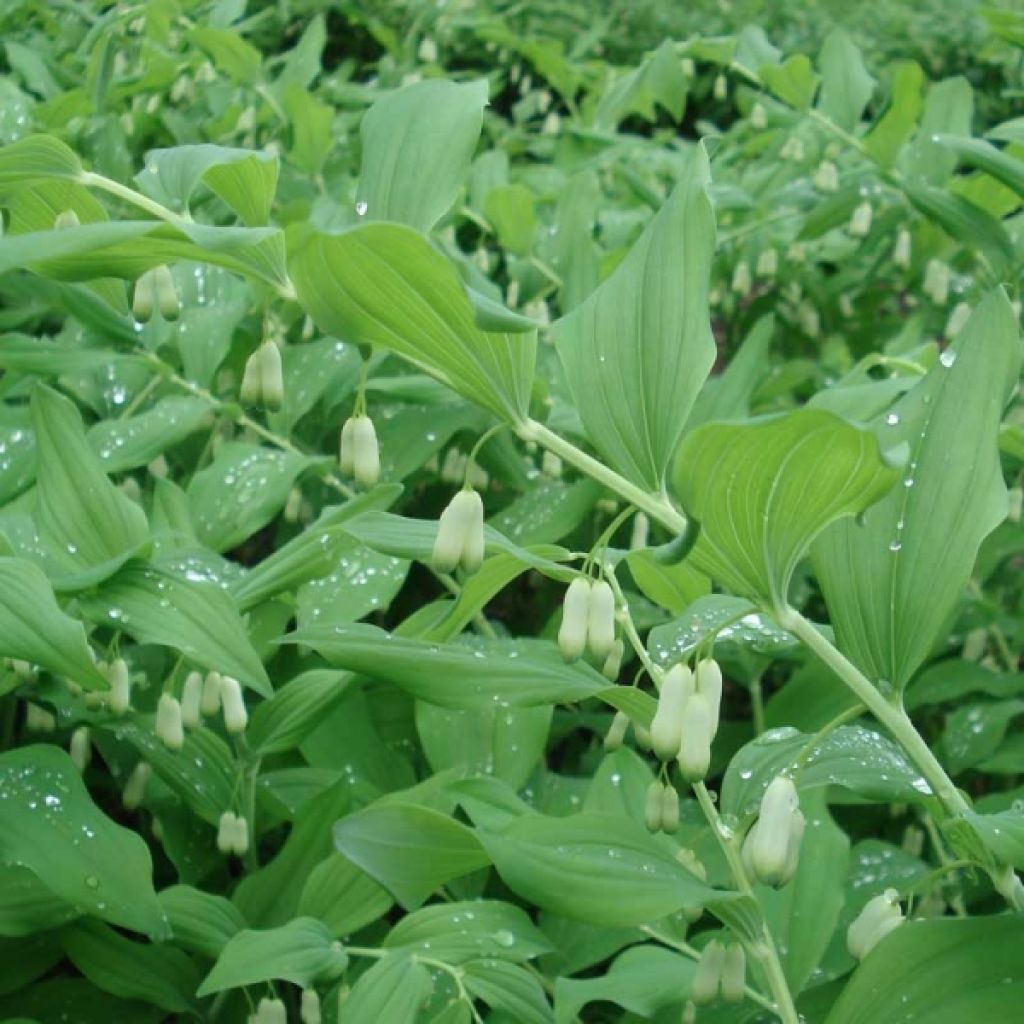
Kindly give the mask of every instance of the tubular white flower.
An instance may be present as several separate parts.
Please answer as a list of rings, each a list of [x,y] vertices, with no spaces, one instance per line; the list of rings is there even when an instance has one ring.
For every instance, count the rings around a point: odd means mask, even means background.
[[[281,1000],[269,998],[263,998],[257,1006],[257,1021],[261,1024],[287,1024],[287,1017],[285,1005]]]
[[[63,230],[80,226],[81,223],[79,217],[73,209],[67,209],[60,212],[55,218],[53,226],[54,230]]]
[[[605,751],[611,752],[621,748],[630,720],[624,712],[617,711],[604,738],[603,745]]]
[[[848,232],[851,236],[861,238],[867,236],[870,231],[873,214],[873,209],[870,201],[864,200],[856,206],[851,215]]]
[[[815,172],[812,180],[814,185],[819,191],[828,192],[837,191],[839,187],[839,180],[838,171],[835,164],[829,160],[824,160],[818,167]]]
[[[650,729],[652,749],[661,760],[667,761],[679,755],[681,746],[684,704],[694,691],[693,675],[685,664],[676,664],[663,677],[656,710]]]
[[[267,409],[276,410],[282,406],[284,399],[284,385],[282,361],[280,350],[274,340],[266,339],[258,351],[259,356],[260,386],[262,402]]]
[[[773,248],[769,247],[759,253],[755,271],[756,277],[773,278],[777,274],[778,268],[778,256],[777,251]]]
[[[926,266],[922,289],[933,301],[937,305],[945,305],[948,299],[950,280],[950,270],[947,264],[940,260],[930,259]]]
[[[680,750],[677,759],[680,770],[685,780],[691,783],[703,780],[707,773],[710,763],[710,751],[712,735],[712,726],[711,709],[707,700],[702,694],[694,693],[685,701],[683,712]]]
[[[248,851],[249,845],[249,832],[247,820],[242,816],[235,816],[231,831],[231,849],[234,854],[238,856],[242,856]]]
[[[151,319],[156,302],[156,289],[152,271],[144,271],[136,281],[133,291],[132,313],[135,320],[140,323],[146,323]]]
[[[611,681],[617,680],[620,672],[625,649],[624,644],[621,638],[617,638],[614,642],[611,650],[605,660],[601,670],[603,676]]]
[[[349,417],[344,423],[340,434],[339,455],[339,467],[342,473],[349,477],[353,476],[355,463],[354,447],[355,417]]]
[[[258,405],[261,397],[261,367],[262,357],[258,348],[247,359],[244,367],[242,380],[239,393],[239,400],[246,405]]]
[[[161,314],[166,321],[176,321],[180,314],[180,302],[169,267],[165,265],[158,265],[152,269],[153,280],[157,304]]]
[[[302,991],[300,1005],[300,1018],[303,1024],[321,1024],[321,1006],[319,997],[317,993],[314,989],[308,988]]]
[[[218,824],[218,830],[216,840],[216,845],[219,852],[223,854],[229,854],[233,852],[235,833],[235,825],[236,817],[232,811],[224,811],[220,817]]]
[[[953,308],[949,316],[945,329],[945,336],[950,339],[955,338],[960,332],[969,318],[971,313],[971,308],[969,304],[965,302],[959,302]]]
[[[79,773],[84,773],[90,762],[92,754],[90,730],[87,726],[79,726],[71,735],[69,747],[69,755]]]
[[[719,940],[712,940],[705,947],[698,962],[690,987],[690,997],[696,1005],[706,1005],[714,1001],[717,997],[725,964],[725,948]]]
[[[767,114],[763,105],[759,103],[755,103],[750,112],[750,121],[751,127],[758,131],[763,131],[767,126]]]
[[[894,264],[902,268],[907,268],[911,265],[912,245],[911,233],[906,228],[901,228],[897,233],[896,239],[894,244],[892,257]]]
[[[184,735],[182,723],[181,707],[177,699],[170,694],[166,693],[160,695],[157,706],[155,722],[155,731],[158,739],[169,749],[173,751],[179,751],[184,743]]]
[[[594,656],[599,659],[605,659],[611,651],[615,641],[615,596],[610,586],[605,580],[599,580],[593,584],[590,597],[587,634],[589,647]]]
[[[196,729],[201,723],[201,704],[204,685],[203,676],[197,671],[190,671],[187,676],[183,685],[181,704],[183,726],[188,729]]]
[[[1009,490],[1007,496],[1007,519],[1011,522],[1016,523],[1021,521],[1022,515],[1022,511],[1024,511],[1024,490],[1020,487],[1016,487]]]
[[[750,272],[748,264],[744,261],[740,261],[734,269],[731,281],[731,290],[740,296],[745,297],[750,293],[752,285]]]
[[[724,75],[720,74],[715,78],[713,85],[713,99],[720,101],[726,99],[728,92],[728,84]]]
[[[660,781],[654,779],[649,785],[645,796],[644,819],[646,828],[653,833],[660,831],[662,824],[662,785]]]
[[[795,870],[800,840],[803,832],[803,817],[799,810],[799,798],[794,784],[788,777],[780,775],[774,778],[766,789],[761,801],[759,818],[748,834],[744,844],[747,862],[756,878],[764,884],[777,887],[787,884]],[[798,831],[794,843],[794,830]]]
[[[717,734],[719,724],[723,679],[720,665],[713,659],[703,659],[695,666],[694,681],[695,691],[701,694],[707,699],[711,713],[712,725],[712,740]]]
[[[723,999],[727,1002],[739,1002],[743,1000],[745,993],[745,983],[746,963],[744,949],[739,943],[733,943],[726,947],[721,977],[721,991]]]
[[[474,492],[463,489],[456,493],[441,514],[432,554],[431,563],[434,570],[440,573],[450,573],[456,568],[462,558],[465,539],[475,520],[476,508],[474,500]]]
[[[661,800],[661,830],[668,834],[673,834],[678,830],[680,822],[679,796],[674,787],[667,783],[662,787]]]
[[[565,593],[562,620],[558,635],[558,645],[562,655],[568,662],[577,659],[584,653],[587,641],[592,583],[584,577],[577,577],[570,584]]]
[[[474,573],[479,569],[483,562],[485,556],[484,511],[482,498],[476,490],[462,492],[467,494],[468,521],[466,532],[463,538],[460,562],[461,566],[466,573]]]
[[[859,960],[863,960],[882,939],[901,924],[904,920],[897,890],[890,888],[869,900],[859,915],[850,925],[847,932],[847,946],[850,954]]]
[[[221,697],[224,721],[226,731],[231,734],[238,734],[244,732],[248,721],[248,715],[240,683],[232,677],[223,675],[221,683]]]
[[[51,712],[41,706],[31,702],[26,702],[25,713],[25,725],[28,731],[50,733],[56,730],[56,718]]]
[[[221,703],[222,677],[217,671],[208,671],[205,677],[200,705],[200,711],[203,716],[212,717],[220,711]]]
[[[353,473],[355,481],[366,487],[372,487],[378,482],[380,474],[380,466],[379,447],[373,423],[368,416],[362,415],[354,418],[352,430]]]
[[[140,761],[134,767],[125,784],[122,794],[122,805],[127,810],[135,810],[140,806],[144,797],[147,784],[152,772],[151,766],[146,762]]]
[[[125,714],[130,707],[131,695],[131,678],[127,664],[123,659],[117,658],[111,664],[106,673],[110,686],[110,692],[108,698],[111,711],[118,716]]]

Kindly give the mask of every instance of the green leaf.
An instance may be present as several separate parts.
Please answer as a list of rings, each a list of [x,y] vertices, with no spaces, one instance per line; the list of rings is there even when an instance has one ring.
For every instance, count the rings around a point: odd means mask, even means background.
[[[577,701],[609,689],[606,680],[583,663],[566,664],[551,643],[539,640],[480,639],[471,644],[437,644],[391,634],[371,625],[355,624],[344,627],[308,627],[289,634],[289,642],[311,646],[333,665],[393,683],[417,698],[451,709],[475,709],[493,701],[518,706]]]
[[[283,507],[295,479],[316,462],[315,458],[289,451],[281,451],[257,445],[233,442],[223,445],[212,463],[194,475],[187,490],[192,517],[200,542],[218,552],[230,550],[267,524]]]
[[[42,178],[74,179],[82,175],[82,168],[77,156],[66,144],[53,136],[41,135],[32,135],[0,148],[0,190],[5,190]]]
[[[323,669],[315,669],[299,675],[277,690],[271,699],[260,703],[252,713],[247,729],[247,740],[255,752],[262,756],[294,749],[322,722],[323,718],[345,695],[354,678],[351,674]]]
[[[106,690],[109,685],[106,679],[96,668],[91,655],[85,631],[80,622],[65,614],[57,604],[50,584],[40,569],[32,563],[21,559],[0,557],[0,656],[25,660],[58,675],[65,676],[87,689]]]
[[[168,938],[170,930],[152,887],[152,865],[148,848],[140,837],[104,816],[92,801],[72,760],[62,749],[52,745],[32,745],[0,753],[0,791],[8,796],[0,802],[0,854],[6,862],[15,862],[33,872],[49,890],[72,905],[113,924],[158,938]]]
[[[513,335],[482,332],[476,325],[473,308],[455,268],[422,235],[403,225],[378,223],[359,226],[336,236],[307,232],[292,240],[289,267],[301,303],[325,332],[357,344],[379,346],[397,352],[450,387],[504,419],[519,421],[526,415],[534,369],[537,339],[532,331]]]
[[[538,226],[535,210],[535,196],[529,188],[519,182],[509,185],[496,187],[488,193],[484,206],[484,213],[494,229],[502,248],[519,255],[526,255],[531,248]]]
[[[518,1024],[554,1024],[554,1017],[540,981],[524,968],[495,959],[486,959],[467,963],[463,969],[464,984],[471,995],[481,1000],[493,1009],[507,1015]]]
[[[193,994],[199,981],[200,973],[185,953],[172,947],[158,947],[129,940],[101,922],[85,919],[63,930],[61,940],[68,958],[81,973],[99,988],[125,999],[138,999],[170,1012],[195,1013],[199,1009]]]
[[[710,329],[707,298],[709,268],[714,247],[714,217],[706,189],[710,178],[708,159],[702,147],[695,148],[672,194],[609,279],[552,329],[578,412],[590,439],[608,462],[635,483],[660,491],[665,472],[697,395],[714,362],[715,348]]]
[[[244,40],[236,30],[226,28],[196,27],[189,32],[189,39],[209,55],[215,67],[238,84],[252,84],[261,74],[262,59],[259,50]]]
[[[19,938],[56,928],[79,916],[78,912],[71,904],[52,893],[28,868],[0,865],[0,937]]]
[[[938,135],[936,141],[953,151],[962,163],[984,172],[1002,183],[1024,198],[1024,162],[1002,151],[984,140],[950,135]]]
[[[881,1021],[926,1021],[930,1024],[961,1024],[969,1020],[1013,1020],[1024,994],[1024,962],[1019,954],[1024,937],[1024,918],[1018,915],[912,921],[897,928],[878,944],[848,982],[826,1019],[825,1024],[876,1024]]]
[[[213,967],[198,989],[197,995],[201,997],[226,990],[273,980],[281,980],[305,987],[311,986],[313,982],[329,980],[341,973],[347,964],[347,957],[340,945],[336,944],[323,924],[311,918],[299,917],[278,928],[263,931],[244,929],[229,939]]]
[[[125,631],[139,642],[165,645],[181,653],[201,667],[232,676],[265,697],[271,696],[272,690],[265,670],[250,640],[234,602],[217,584],[196,582],[152,565],[134,563],[127,566],[94,593],[81,598],[82,611],[87,617]]]
[[[1018,869],[1024,869],[1024,809],[1016,806],[1004,811],[988,814],[969,812],[964,817],[976,836],[987,850],[1002,864],[1008,864]]]
[[[502,833],[480,832],[480,839],[504,882],[517,894],[544,909],[573,919],[605,925],[624,926],[650,923],[718,894],[684,870],[669,849],[638,824],[621,816],[588,812],[561,819],[528,814],[512,822]]]
[[[819,77],[814,71],[810,59],[802,54],[795,54],[780,64],[768,64],[761,67],[758,72],[759,76],[769,90],[789,105],[799,110],[806,110],[812,101],[818,86]]]
[[[785,609],[790,578],[814,538],[834,520],[859,514],[885,494],[899,474],[883,462],[877,438],[828,413],[805,409],[782,416],[740,424],[706,424],[689,433],[679,449],[672,481],[686,511],[700,523],[701,531],[690,558],[695,566],[740,595]]]
[[[486,78],[461,84],[439,79],[410,84],[377,100],[363,118],[360,131],[363,152],[361,173],[357,190],[357,209],[370,219],[402,223],[427,233],[453,204],[466,177],[481,130],[484,109],[489,94]]]
[[[911,451],[903,482],[865,515],[863,527],[841,522],[824,533],[814,547],[814,563],[841,649],[873,680],[885,680],[902,689],[930,653],[958,601],[969,577],[982,539],[1006,516],[1006,493],[997,452],[997,437],[1005,399],[1017,379],[1021,363],[1021,338],[1006,295],[998,291],[987,296],[929,374],[873,425],[887,449],[905,442]]]
[[[842,128],[851,132],[859,121],[874,89],[875,81],[865,67],[859,49],[843,29],[836,28],[824,39],[818,61],[822,76],[822,84],[818,104],[819,108]]]
[[[594,113],[594,127],[600,130],[614,130],[622,120],[635,113],[650,122],[657,121],[657,104],[677,122],[681,121],[685,107],[688,84],[679,59],[675,42],[667,39],[658,48],[644,58],[638,67],[615,78],[604,91]]]
[[[245,928],[245,921],[239,911],[225,898],[185,885],[175,885],[162,890],[158,895],[159,902],[170,923],[175,943],[187,951],[216,959],[227,942],[238,932]]]
[[[425,967],[413,960],[406,952],[389,953],[360,977],[345,1000],[339,1005],[338,1024],[365,1024],[370,1021],[386,1021],[390,1024],[415,1024],[420,1009],[433,988],[431,978]]]
[[[302,888],[298,904],[298,913],[322,920],[333,936],[342,937],[350,934],[381,918],[391,910],[394,901],[386,889],[341,853],[332,853],[322,860],[309,874]]]
[[[487,865],[488,857],[473,830],[430,808],[391,800],[378,803],[338,821],[334,826],[334,844],[337,849],[392,893],[398,902],[407,910],[415,909],[446,882]]]
[[[34,390],[31,404],[33,428],[36,436],[38,481],[35,517],[48,562],[52,564],[58,586],[81,587],[104,580],[147,544],[149,531],[143,510],[108,480],[100,462],[86,438],[81,418],[72,402],[41,384]]]
[[[865,150],[885,169],[893,166],[902,147],[912,133],[923,106],[922,89],[925,78],[920,66],[915,61],[900,61],[895,65],[892,78],[890,102],[886,111],[876,123],[864,140]]]

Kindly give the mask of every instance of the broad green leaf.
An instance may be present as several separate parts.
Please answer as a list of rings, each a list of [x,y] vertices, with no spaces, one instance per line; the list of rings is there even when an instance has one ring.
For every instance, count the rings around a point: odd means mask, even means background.
[[[49,582],[37,565],[21,559],[0,557],[0,656],[25,660],[58,675],[62,675],[89,689],[107,690],[108,682],[95,667],[84,629],[79,621],[65,614],[58,606]]]
[[[936,753],[950,774],[956,776],[975,766],[997,750],[1013,720],[1024,714],[1024,699],[1017,698],[990,702],[965,702],[947,715],[943,733],[937,745]]]
[[[937,141],[954,152],[962,163],[984,172],[1002,183],[1024,198],[1024,162],[981,139],[948,135],[938,135]]]
[[[707,595],[711,588],[711,581],[686,561],[682,561],[675,564],[663,564],[652,549],[630,551],[625,560],[636,586],[642,595],[673,614],[679,614],[692,603]]]
[[[455,709],[474,709],[493,702],[519,706],[576,701],[603,693],[608,688],[607,681],[583,663],[565,664],[553,645],[542,640],[480,639],[473,643],[440,645],[391,634],[371,625],[357,624],[343,627],[308,627],[289,634],[288,641],[312,647],[333,665],[393,683],[415,697],[443,707]]]
[[[485,78],[461,84],[445,80],[430,80],[406,86],[378,99],[364,116],[360,131],[362,143],[362,168],[357,191],[357,212],[371,219],[401,223],[427,233],[454,202],[465,179],[479,137],[489,88]]]
[[[717,894],[681,867],[668,848],[637,823],[616,815],[584,813],[565,818],[550,818],[539,815],[524,815],[501,832],[479,832],[480,839],[504,882],[519,895],[546,910],[581,921],[618,926],[650,923]]]
[[[247,729],[247,741],[258,754],[263,755],[294,749],[320,724],[323,718],[345,695],[354,678],[351,674],[327,669],[313,669],[296,677],[275,691],[272,699],[261,702],[252,713]]]
[[[797,54],[787,58],[784,63],[763,65],[757,73],[768,89],[785,102],[799,110],[806,110],[810,105],[816,92],[819,80],[808,57],[802,54]]]
[[[118,1024],[160,1024],[167,1016],[163,1011],[141,1002],[131,1001],[103,992],[83,978],[60,977],[37,983],[0,1000],[0,1013],[9,1024],[40,1024],[51,1021],[58,1021],[62,1024],[104,1024],[116,1020]]]
[[[333,936],[342,937],[353,933],[386,915],[394,905],[392,897],[383,886],[341,853],[332,853],[319,862],[305,880],[298,902],[298,914],[314,917],[323,922]]]
[[[576,406],[591,441],[609,463],[635,483],[660,491],[668,464],[683,431],[685,421],[714,360],[715,348],[710,329],[707,298],[709,268],[714,247],[714,218],[707,191],[710,174],[707,156],[702,147],[695,147],[671,196],[609,279],[552,329]]]
[[[187,491],[192,518],[198,536],[203,544],[220,553],[233,548],[271,521],[284,505],[295,479],[316,462],[315,458],[288,451],[282,451],[251,444],[233,442],[223,445],[212,463],[193,476]]]
[[[875,124],[864,140],[865,149],[884,168],[892,167],[903,145],[912,133],[923,106],[922,91],[925,75],[915,61],[899,61],[893,69],[890,101],[887,109]]]
[[[269,697],[272,692],[266,672],[249,638],[236,605],[220,586],[205,582],[196,582],[152,565],[134,563],[127,566],[95,592],[81,598],[81,607],[86,617],[124,631],[140,642],[166,645],[180,652],[200,666],[234,677],[263,696]]]
[[[376,223],[357,227],[335,236],[308,232],[292,240],[289,268],[302,305],[325,332],[357,344],[376,345],[395,351],[466,397],[504,419],[519,421],[526,415],[534,369],[537,337],[531,332],[515,335],[487,333],[477,327],[470,301],[453,265],[418,232],[399,224]]]
[[[152,886],[152,865],[148,848],[140,837],[110,820],[94,804],[67,752],[53,745],[25,746],[0,754],[0,789],[7,797],[0,801],[0,852],[5,862],[15,862],[33,872],[47,889],[73,906],[118,926],[159,938],[167,938],[171,932]]]
[[[63,929],[61,940],[68,958],[81,973],[98,987],[124,999],[136,999],[152,1004],[172,1013],[196,1013],[198,1008],[194,995],[201,974],[185,953],[173,947],[160,947],[131,941],[101,922],[85,919]]]
[[[516,544],[527,545],[557,543],[579,526],[590,512],[601,493],[600,486],[590,479],[581,479],[568,484],[558,480],[542,481],[520,496],[490,519],[490,524]]]
[[[222,897],[185,885],[175,885],[161,891],[158,895],[158,900],[169,921],[174,937],[175,944],[190,952],[216,959],[227,942],[238,932],[245,928],[244,918],[231,902]]]
[[[684,112],[688,87],[674,41],[666,39],[660,46],[640,62],[639,66],[616,77],[603,92],[594,114],[594,126],[601,130],[614,130],[622,120],[632,114],[636,114],[653,123],[657,118],[656,104],[669,113],[675,122],[680,122]]]
[[[819,108],[842,128],[850,132],[857,125],[874,89],[875,80],[865,68],[860,51],[843,29],[837,27],[824,40],[818,60],[818,64],[822,77],[822,84],[818,102]]]
[[[721,801],[723,812],[740,818],[756,812],[765,788],[775,776],[783,772],[795,773],[795,781],[801,792],[837,786],[870,800],[921,803],[931,792],[929,786],[908,761],[902,751],[887,737],[858,725],[840,727],[821,740],[787,727],[770,730],[740,749],[730,762],[722,785]]]
[[[900,165],[911,177],[933,186],[944,185],[955,170],[958,158],[941,140],[942,135],[971,136],[974,105],[972,87],[964,76],[955,76],[931,84],[927,90],[919,129],[911,143],[906,146],[901,154]]]
[[[841,649],[870,677],[903,688],[932,650],[970,575],[981,541],[1006,515],[1006,492],[995,446],[1004,402],[1017,379],[1023,355],[1019,331],[1006,296],[998,291],[987,296],[929,374],[873,425],[885,448],[909,444],[910,458],[902,483],[865,514],[862,527],[840,522],[824,533],[814,547],[814,563]]]
[[[1002,864],[1009,864],[1019,870],[1024,868],[1024,810],[1017,805],[1005,811],[984,814],[973,812],[966,813],[966,820],[976,836],[987,850]]]
[[[689,433],[680,448],[674,465],[673,484],[686,511],[700,523],[700,533],[690,558],[697,568],[729,587],[738,595],[785,609],[791,575],[815,537],[834,520],[860,514],[889,490],[899,473],[884,463],[877,438],[828,413],[805,409],[781,416],[739,424],[706,424]]]
[[[474,831],[435,810],[414,804],[388,801],[376,804],[340,820],[334,826],[334,843],[337,849],[392,893],[396,900],[408,910],[417,908],[434,892],[448,881],[487,865],[488,857]]]
[[[17,334],[4,334],[0,339],[0,368],[22,373],[53,377],[63,374],[88,371],[106,365],[114,359],[114,354],[109,348],[89,348],[78,345],[63,344],[49,339]]]
[[[46,135],[32,135],[0,148],[0,189],[6,190],[42,178],[75,179],[83,172],[77,156],[67,145],[55,137]]]
[[[506,1015],[519,1024],[554,1024],[554,1017],[543,988],[538,978],[522,967],[495,959],[474,960],[463,966],[464,983],[470,994],[484,1002],[494,1010]]]
[[[238,31],[228,28],[200,26],[190,30],[189,39],[209,55],[215,67],[238,84],[252,84],[261,74],[262,58],[259,50],[242,38]]]
[[[338,1024],[364,1024],[371,1021],[386,1021],[390,1024],[416,1024],[419,1011],[432,990],[432,979],[425,967],[418,963],[407,953],[395,952],[389,954],[361,975],[349,994],[339,1007]]]
[[[348,959],[340,945],[335,943],[323,924],[311,918],[299,917],[278,928],[267,930],[242,930],[228,940],[212,969],[198,988],[197,994],[201,997],[225,990],[272,980],[281,980],[305,987],[311,986],[313,982],[331,980],[344,970]]]
[[[101,463],[88,442],[80,415],[72,402],[41,384],[32,393],[32,418],[37,446],[37,491],[35,517],[46,556],[59,585],[78,587],[97,583],[113,573],[147,544],[149,531],[143,510],[108,481]]]
[[[930,1024],[960,1024],[972,1020],[1011,1021],[1017,1015],[1024,992],[1024,962],[1019,954],[1024,935],[1024,917],[1014,915],[977,918],[951,918],[912,921],[896,929],[878,944],[849,981],[826,1019],[825,1024],[877,1024],[881,1022],[926,1021]]]
[[[484,205],[484,213],[494,229],[502,248],[519,255],[526,255],[530,249],[537,231],[538,224],[535,212],[535,196],[529,188],[519,183],[494,188],[490,191]]]
[[[284,93],[283,106],[291,124],[292,145],[288,152],[289,160],[308,174],[320,173],[334,143],[332,128],[335,112],[333,107],[317,100],[315,96],[298,86],[289,84]]]

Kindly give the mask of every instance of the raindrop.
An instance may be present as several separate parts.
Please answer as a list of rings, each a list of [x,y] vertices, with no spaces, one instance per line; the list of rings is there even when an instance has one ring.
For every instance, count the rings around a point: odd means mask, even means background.
[[[367,201],[361,200],[356,202],[355,209],[356,214],[361,217],[366,215],[368,208]]]
[[[939,360],[942,366],[946,368],[949,368],[953,366],[956,360],[956,354],[953,350],[946,349],[940,355]]]

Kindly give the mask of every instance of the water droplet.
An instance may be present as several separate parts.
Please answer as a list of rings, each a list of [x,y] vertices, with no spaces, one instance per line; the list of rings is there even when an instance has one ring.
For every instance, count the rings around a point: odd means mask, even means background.
[[[956,360],[956,353],[950,349],[946,349],[940,355],[939,360],[942,366],[948,368],[952,367]]]
[[[356,214],[361,217],[366,215],[368,208],[368,204],[365,200],[356,201],[355,208]]]
[[[894,540],[889,543],[889,551],[895,553],[901,550],[902,545],[901,542],[897,540]]]
[[[900,422],[900,415],[894,412],[891,412],[886,415],[885,421],[888,426],[897,426]]]

